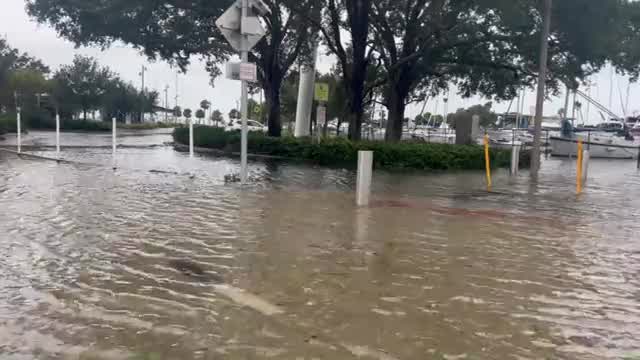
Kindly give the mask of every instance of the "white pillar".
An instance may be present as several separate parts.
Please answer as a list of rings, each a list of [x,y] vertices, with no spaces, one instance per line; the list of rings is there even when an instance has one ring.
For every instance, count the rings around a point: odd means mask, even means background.
[[[357,175],[356,198],[356,202],[357,206],[367,206],[369,203],[371,189],[373,160],[373,151],[358,151],[358,171]]]
[[[117,138],[116,140],[117,134],[117,130],[116,117],[112,118],[112,164],[114,169],[116,169],[117,165],[116,155],[117,145]]]
[[[17,110],[17,152],[20,153],[21,151],[21,110],[19,107]]]
[[[190,119],[186,120],[189,122],[189,151],[190,157],[193,157],[194,155],[194,136],[193,121]]]
[[[60,117],[58,113],[56,112],[55,120],[56,122],[56,158],[59,159],[60,159]]]
[[[310,122],[313,102],[315,83],[316,68],[315,70],[318,50],[318,46],[316,42],[314,49],[314,58],[310,67],[305,66],[301,69],[299,83],[298,101],[297,104],[295,128],[294,137],[304,137],[310,135]]]
[[[512,146],[511,169],[511,175],[517,175],[519,171],[519,166],[520,148],[522,148],[518,145],[514,145]]]
[[[585,186],[587,182],[588,176],[588,168],[590,157],[589,151],[587,150],[583,150],[583,155],[582,174],[582,182],[583,186]]]

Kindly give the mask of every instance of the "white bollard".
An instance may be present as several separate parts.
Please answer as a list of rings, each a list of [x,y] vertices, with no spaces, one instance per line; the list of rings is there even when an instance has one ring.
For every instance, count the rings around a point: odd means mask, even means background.
[[[357,206],[367,206],[369,203],[371,189],[373,160],[373,151],[358,151],[358,170],[357,174],[356,197],[356,202]]]
[[[117,128],[116,119],[115,116],[112,120],[112,161],[113,169],[116,169],[117,167],[116,153],[117,149],[117,138],[116,140],[117,134]]]
[[[57,112],[55,117],[56,125],[56,157],[59,161],[60,157],[60,117],[58,113]]]
[[[518,145],[514,145],[516,146],[512,146],[511,161],[511,175],[514,176],[518,174],[519,170],[520,150],[521,147]]]
[[[193,121],[189,119],[188,121],[189,123],[189,151],[190,157],[193,157],[194,155],[194,136]]]
[[[17,152],[20,153],[21,153],[21,110],[19,107],[17,110]]]
[[[582,185],[585,186],[587,182],[588,176],[588,168],[590,157],[589,151],[587,150],[583,150],[583,154],[582,175]]]

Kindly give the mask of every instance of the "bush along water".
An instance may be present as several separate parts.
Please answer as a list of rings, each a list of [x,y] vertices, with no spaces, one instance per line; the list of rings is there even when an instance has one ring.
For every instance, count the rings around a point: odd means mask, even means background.
[[[374,166],[379,169],[400,170],[404,169],[427,170],[479,170],[485,167],[483,146],[471,145],[431,144],[408,142],[392,143],[365,141],[355,142],[342,138],[327,138],[318,142],[308,138],[283,137],[279,138],[269,137],[261,133],[249,132],[249,153],[270,156],[309,161],[322,165],[352,167],[357,165],[358,150],[374,150]],[[228,132],[218,128],[200,126],[194,128],[194,146],[215,149],[228,153],[236,153],[240,151],[240,131]],[[492,167],[510,167],[511,150],[490,149]],[[189,141],[187,128],[175,128],[173,135],[175,143],[187,145]],[[529,167],[530,152],[521,152],[521,167]]]
[[[29,129],[38,130],[55,130],[55,119],[48,111],[44,110],[33,109],[22,112],[22,128],[24,132]],[[62,118],[60,125],[61,131],[75,131],[104,132],[111,131],[112,127],[111,121],[75,120]],[[0,134],[11,132],[16,132],[16,112],[0,114]],[[140,130],[162,128],[172,128],[177,126],[173,124],[155,123],[138,123],[130,124],[118,123],[118,128],[125,129]]]

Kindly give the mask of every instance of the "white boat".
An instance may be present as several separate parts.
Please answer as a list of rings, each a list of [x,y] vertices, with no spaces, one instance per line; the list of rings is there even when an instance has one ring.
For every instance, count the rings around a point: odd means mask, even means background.
[[[590,156],[592,158],[627,159],[638,159],[639,151],[639,144],[627,139],[613,135],[597,133],[593,133],[589,136],[586,134],[576,134],[572,137],[554,136],[550,138],[551,156],[575,157],[577,155],[578,141],[583,140],[583,150],[589,150]]]

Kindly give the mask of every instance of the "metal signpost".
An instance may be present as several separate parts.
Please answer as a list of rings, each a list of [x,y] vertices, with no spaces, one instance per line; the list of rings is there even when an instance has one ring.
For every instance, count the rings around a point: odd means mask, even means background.
[[[256,81],[257,75],[257,70],[256,65],[248,63],[248,53],[264,36],[266,32],[259,20],[258,16],[262,16],[266,15],[270,12],[267,6],[260,0],[238,0],[216,21],[216,25],[234,49],[240,52],[242,64],[240,64],[239,75],[242,85],[241,103],[242,121],[241,156],[241,171],[240,176],[242,184],[246,184],[248,175],[247,166],[248,128],[247,124],[248,110],[248,81]]]
[[[316,117],[316,136],[319,141],[322,136],[327,136],[323,133],[321,135],[321,128],[323,132],[326,127],[326,121],[327,109],[326,105],[329,99],[329,85],[326,83],[316,83],[315,88],[315,99],[318,103]]]

